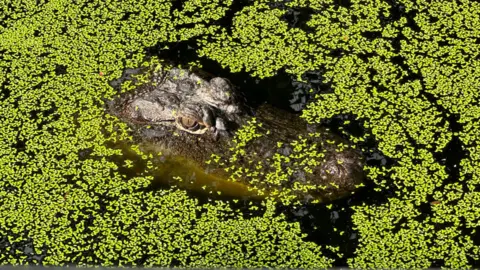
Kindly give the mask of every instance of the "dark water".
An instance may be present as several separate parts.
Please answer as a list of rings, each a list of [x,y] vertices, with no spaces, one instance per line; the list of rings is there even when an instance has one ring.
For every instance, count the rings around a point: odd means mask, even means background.
[[[302,77],[307,83],[296,81],[295,77],[289,75],[281,69],[274,77],[263,79],[252,78],[247,72],[242,72],[233,74],[212,60],[198,57],[196,53],[197,46],[195,39],[190,41],[171,44],[159,44],[145,50],[148,56],[156,55],[161,59],[166,59],[178,64],[185,64],[192,61],[199,60],[204,70],[216,76],[228,78],[232,83],[240,87],[252,106],[257,106],[265,102],[297,114],[315,94],[332,92],[330,85],[322,83],[322,70],[309,72]],[[389,191],[375,192],[373,183],[367,180],[366,187],[358,191],[354,195],[333,202],[330,208],[325,205],[316,205],[306,204],[298,206],[277,206],[277,213],[284,213],[289,221],[298,221],[301,225],[302,231],[308,235],[307,240],[323,245],[338,245],[344,257],[336,261],[335,266],[345,266],[347,258],[353,257],[353,253],[358,244],[357,237],[350,217],[354,213],[349,207],[363,204],[376,205],[384,203],[389,197],[393,197],[393,186]],[[466,156],[462,143],[458,138],[454,138],[442,153],[435,154],[436,161],[445,165],[450,176],[447,182],[453,182],[458,181],[459,171],[459,161]],[[249,210],[249,196],[235,203],[231,199],[235,197],[227,194],[220,195],[215,193],[209,194],[203,191],[185,187],[192,196],[199,199],[201,203],[207,203],[213,200],[224,200],[230,202],[233,208],[241,210],[246,216],[253,216],[262,215],[261,200],[252,200],[253,204],[259,207],[258,211]],[[366,142],[359,144],[367,160],[367,165],[387,167],[394,165],[395,161],[387,158],[378,151],[376,142],[371,138],[367,138]],[[362,122],[354,119],[353,115],[339,115],[323,123],[339,134],[339,129],[346,120],[352,121],[345,130],[353,135],[360,136],[369,131],[363,129]],[[313,31],[306,26],[306,22],[314,11],[307,8],[301,9],[288,9],[288,13],[282,18],[292,27],[297,27],[307,32]],[[406,14],[403,6],[398,4],[394,1],[390,1],[392,5],[390,18],[381,18],[382,22],[386,24],[403,16],[407,17],[411,28],[419,30],[413,19],[415,12]],[[223,19],[216,23],[226,27],[230,26],[234,14],[245,6],[250,5],[253,1],[234,1],[233,9]],[[132,169],[119,168],[121,173],[129,176],[145,174],[147,164],[136,158],[137,161]],[[448,114],[444,109],[439,107],[453,131],[458,131],[463,128],[458,122],[458,116]],[[171,184],[159,181],[156,185],[152,185],[146,192],[153,189],[166,188]],[[16,248],[27,254],[30,252],[31,243],[26,243]],[[409,70],[401,57],[394,59],[404,70]],[[399,50],[401,36],[392,40],[393,47]],[[339,6],[349,7],[350,1],[336,1]],[[421,78],[422,74],[411,73],[409,79]],[[6,239],[0,238],[0,247],[8,246]],[[437,104],[435,97],[424,94],[433,104]],[[341,57],[346,52],[336,51],[331,54]],[[323,252],[333,258],[337,257],[327,249]],[[423,207],[425,215],[429,215],[429,207]],[[476,244],[480,244],[479,236],[476,232],[475,237]],[[280,2],[271,6],[285,8]],[[167,178],[172,175],[168,173],[158,178]],[[367,33],[372,39],[376,37],[375,33]],[[181,8],[181,1],[176,1],[176,7]],[[341,236],[334,229],[346,232]],[[119,157],[115,162],[122,164],[123,160]],[[167,50],[159,50],[166,45],[170,48]],[[17,149],[23,148],[20,141]],[[308,89],[314,89],[313,93],[308,93]],[[79,153],[87,157],[89,153]],[[182,173],[189,173],[188,168]]]

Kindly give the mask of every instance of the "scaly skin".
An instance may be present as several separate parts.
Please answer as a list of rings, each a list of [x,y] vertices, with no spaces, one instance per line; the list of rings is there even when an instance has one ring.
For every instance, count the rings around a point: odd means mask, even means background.
[[[292,192],[304,200],[318,199],[323,202],[343,197],[355,189],[363,180],[363,158],[358,151],[351,148],[339,150],[337,146],[342,143],[346,145],[346,141],[322,127],[309,125],[297,116],[268,105],[263,105],[255,110],[248,107],[237,89],[226,79],[216,77],[209,79],[184,69],[173,68],[169,71],[158,69],[151,72],[149,82],[140,86],[132,93],[126,93],[107,103],[108,111],[126,122],[133,131],[135,143],[140,144],[142,150],[150,152],[162,152],[163,156],[172,160],[187,160],[193,167],[216,172],[222,171],[217,164],[206,164],[213,154],[226,156],[233,145],[232,140],[236,131],[245,124],[254,115],[257,122],[262,123],[262,130],[269,131],[245,146],[246,157],[238,159],[234,164],[253,171],[255,164],[263,163],[267,165],[272,162],[272,157],[277,153],[288,157],[294,149],[289,143],[300,137],[308,138],[307,145],[316,144],[318,151],[324,153],[324,158],[319,158],[320,164],[312,168],[312,173],[307,173],[287,161],[286,166],[293,168],[293,173],[277,187],[265,182],[256,184],[271,192],[273,188],[285,190],[292,186],[295,182],[323,187],[305,191],[297,191]],[[309,136],[314,131],[320,136],[315,137]],[[278,147],[277,142],[285,142],[282,146]],[[246,185],[256,185],[245,180]]]

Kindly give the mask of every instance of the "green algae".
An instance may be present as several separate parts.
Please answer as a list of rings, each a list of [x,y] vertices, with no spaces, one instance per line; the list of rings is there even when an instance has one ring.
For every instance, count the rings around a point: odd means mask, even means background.
[[[35,255],[47,251],[41,263],[51,265],[73,263],[85,265],[142,265],[225,266],[330,267],[337,260],[322,254],[325,249],[339,250],[331,246],[321,247],[305,240],[298,223],[287,223],[284,216],[273,215],[274,202],[265,201],[263,215],[247,219],[221,201],[201,205],[184,191],[173,189],[144,192],[152,179],[149,175],[125,179],[116,164],[105,158],[121,152],[105,146],[106,140],[129,140],[127,126],[104,113],[101,100],[117,94],[107,83],[120,77],[123,69],[142,65],[145,47],[198,38],[199,54],[214,60],[233,71],[246,70],[259,77],[272,76],[281,68],[301,79],[303,72],[322,69],[334,92],[318,94],[315,101],[303,111],[303,117],[313,123],[342,113],[354,115],[363,121],[383,154],[398,161],[392,167],[366,167],[377,191],[391,188],[395,197],[380,205],[356,205],[352,219],[359,237],[355,254],[347,260],[351,268],[422,268],[436,266],[464,268],[478,263],[479,248],[474,239],[479,224],[480,202],[478,187],[480,183],[479,108],[480,70],[479,66],[480,4],[474,1],[396,1],[395,9],[404,9],[397,17],[390,14],[393,3],[377,0],[357,1],[341,6],[330,0],[290,0],[285,6],[312,10],[306,29],[289,27],[282,17],[286,12],[267,3],[283,1],[255,1],[235,14],[231,30],[214,23],[225,16],[231,1],[184,1],[181,8],[172,10],[171,1],[110,1],[104,4],[81,1],[21,1],[0,3],[0,168],[0,233],[8,242],[0,252],[0,264],[25,264],[28,254],[11,246],[32,239]],[[465,154],[457,165],[457,176],[436,158],[457,138]],[[86,159],[78,157],[86,149],[91,151]],[[106,129],[112,136],[102,135]]]

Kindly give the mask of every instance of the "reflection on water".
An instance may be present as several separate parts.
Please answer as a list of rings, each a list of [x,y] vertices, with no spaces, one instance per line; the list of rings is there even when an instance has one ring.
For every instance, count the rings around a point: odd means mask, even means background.
[[[152,173],[155,177],[155,181],[161,181],[162,183],[167,183],[170,185],[175,185],[185,189],[210,194],[214,194],[245,199],[262,198],[254,189],[254,188],[242,183],[227,180],[229,176],[222,170],[207,173],[203,168],[184,158],[180,157],[165,157],[163,162],[154,164],[159,167],[152,171]]]
[[[241,182],[228,180],[229,175],[223,169],[218,169],[207,173],[205,169],[193,161],[183,157],[163,155],[144,144],[140,144],[139,149],[145,154],[145,158],[136,153],[131,144],[124,142],[109,142],[108,147],[122,150],[123,156],[115,156],[110,159],[119,167],[119,172],[130,178],[141,175],[146,176],[146,175],[153,176],[152,188],[157,188],[175,186],[180,188],[210,196],[243,199],[260,199],[265,197],[265,195],[261,195],[254,188]]]

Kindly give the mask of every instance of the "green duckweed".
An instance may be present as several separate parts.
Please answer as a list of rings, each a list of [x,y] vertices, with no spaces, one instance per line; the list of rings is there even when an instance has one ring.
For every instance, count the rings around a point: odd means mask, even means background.
[[[1,238],[0,264],[89,265],[121,265],[218,267],[222,266],[323,268],[335,265],[340,257],[325,255],[340,252],[336,245],[320,246],[306,239],[299,225],[274,212],[276,201],[265,200],[258,217],[245,217],[226,202],[212,200],[203,204],[183,191],[173,188],[145,192],[152,179],[148,175],[126,178],[109,158],[121,153],[104,145],[109,141],[131,141],[127,126],[102,110],[102,101],[118,94],[107,82],[120,77],[124,69],[146,65],[144,49],[160,43],[168,47],[180,41],[197,40],[198,55],[216,61],[233,72],[244,70],[259,78],[270,77],[282,69],[302,80],[306,71],[322,70],[324,83],[331,85],[332,93],[315,93],[315,100],[303,110],[302,117],[313,124],[340,114],[350,114],[361,120],[382,154],[396,161],[392,166],[367,166],[368,180],[374,186],[373,193],[389,190],[386,201],[378,204],[363,203],[353,206],[351,219],[358,237],[355,253],[346,259],[349,266],[355,268],[423,268],[435,266],[466,268],[478,263],[479,255],[477,228],[480,222],[480,176],[479,117],[480,70],[479,66],[480,2],[465,0],[402,1],[352,0],[340,5],[334,0],[250,1],[233,15],[232,26],[218,23],[229,11],[232,1],[191,0],[174,7],[171,1],[46,1],[24,1],[0,2],[0,180],[0,234]],[[310,13],[303,26],[292,27],[283,19],[287,8],[306,9]],[[299,156],[307,167],[314,162],[300,139]],[[451,144],[464,154],[456,159],[448,155]],[[438,158],[442,154],[455,163],[454,170],[447,169],[446,161]],[[31,242],[32,251],[18,247]],[[275,157],[280,168],[286,157]],[[281,181],[283,176],[275,174],[271,181]],[[356,143],[368,138],[352,138]],[[268,176],[252,175],[252,180]],[[40,262],[31,255],[43,256]]]

